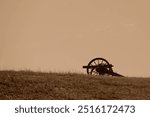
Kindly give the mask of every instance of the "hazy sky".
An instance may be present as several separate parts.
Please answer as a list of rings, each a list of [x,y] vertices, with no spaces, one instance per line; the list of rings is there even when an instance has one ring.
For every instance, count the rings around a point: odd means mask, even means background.
[[[87,64],[92,59],[96,57],[105,57],[110,63],[114,64],[114,70],[126,76],[150,76],[150,12],[150,0],[0,0],[0,69],[15,69],[17,70],[24,69],[48,71],[69,72],[79,72],[86,73],[82,66]]]

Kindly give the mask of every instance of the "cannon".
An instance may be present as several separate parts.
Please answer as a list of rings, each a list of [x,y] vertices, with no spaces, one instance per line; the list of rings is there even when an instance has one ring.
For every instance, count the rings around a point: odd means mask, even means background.
[[[109,63],[106,59],[102,58],[95,58],[93,59],[89,62],[87,66],[83,66],[83,69],[84,67],[87,71],[87,74],[96,75],[102,75],[113,76],[117,76],[122,77],[124,76],[120,74],[113,71],[112,66],[113,68],[113,65]]]

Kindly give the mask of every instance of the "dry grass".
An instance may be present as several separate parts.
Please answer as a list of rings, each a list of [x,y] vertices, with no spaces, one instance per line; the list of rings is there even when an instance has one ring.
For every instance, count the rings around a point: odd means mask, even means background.
[[[80,74],[66,73],[46,73],[27,71],[0,71],[0,99],[74,99],[104,99],[102,100],[109,99],[150,99],[150,78],[126,78],[116,77],[102,78],[99,76],[91,76]]]

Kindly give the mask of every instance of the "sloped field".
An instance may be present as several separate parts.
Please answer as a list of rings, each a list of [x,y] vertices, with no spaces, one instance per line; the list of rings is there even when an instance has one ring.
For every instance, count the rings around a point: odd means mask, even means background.
[[[110,77],[90,76],[81,74],[65,73],[46,73],[27,71],[0,71],[0,99],[74,99],[104,99],[102,100],[109,99],[150,99],[150,78],[134,78]]]

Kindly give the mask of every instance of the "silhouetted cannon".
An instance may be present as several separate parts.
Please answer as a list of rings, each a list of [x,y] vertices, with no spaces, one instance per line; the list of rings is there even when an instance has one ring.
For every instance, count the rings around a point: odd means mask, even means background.
[[[118,76],[122,77],[124,76],[115,72],[114,73],[112,68],[113,66],[114,65],[110,64],[109,63],[106,59],[102,58],[95,58],[93,59],[89,62],[87,66],[84,66],[82,67],[87,69],[87,74],[96,75],[105,75]]]

